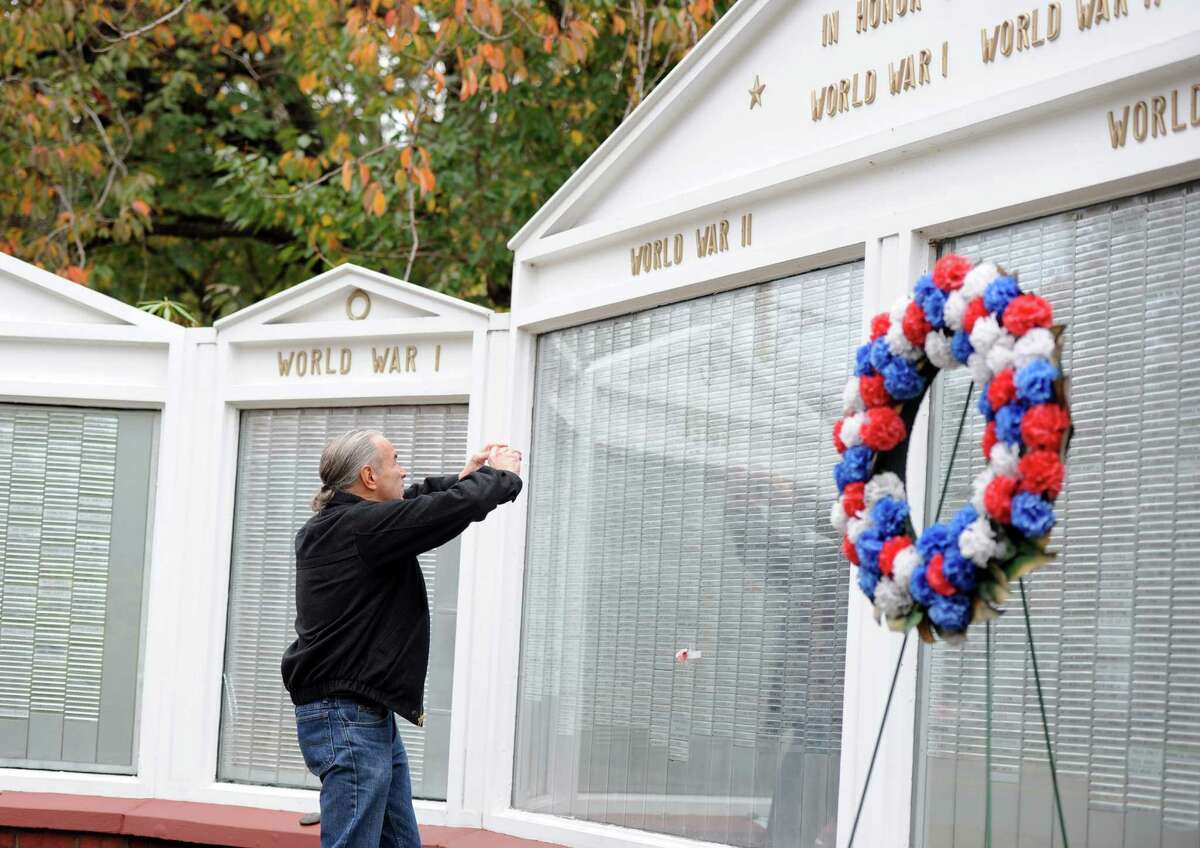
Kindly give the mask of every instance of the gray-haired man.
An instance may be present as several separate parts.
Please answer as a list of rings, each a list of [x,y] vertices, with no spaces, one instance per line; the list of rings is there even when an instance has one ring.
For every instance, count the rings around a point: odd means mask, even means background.
[[[306,765],[321,781],[321,848],[420,848],[420,837],[412,805],[408,760],[391,713],[420,726],[424,722],[423,693],[428,662],[430,617],[423,577],[415,557],[452,539],[500,504],[514,500],[522,488],[520,451],[492,444],[472,455],[458,477],[430,478],[405,488],[406,474],[391,443],[377,431],[355,430],[328,443],[320,462],[321,488],[313,500],[314,516],[297,532],[297,638],[283,655],[282,677],[296,707],[297,733]]]

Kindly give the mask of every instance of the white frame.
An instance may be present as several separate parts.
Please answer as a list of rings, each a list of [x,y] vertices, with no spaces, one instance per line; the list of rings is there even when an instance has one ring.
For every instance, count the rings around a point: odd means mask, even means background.
[[[202,556],[207,566],[181,596],[180,622],[184,621],[189,607],[207,616],[199,629],[207,636],[191,645],[198,673],[178,682],[177,703],[191,705],[190,725],[200,728],[181,745],[176,739],[169,796],[192,801],[309,811],[317,807],[317,791],[216,780],[221,713],[221,680],[224,664],[240,415],[244,409],[370,405],[468,403],[467,441],[471,445],[484,442],[484,409],[489,387],[488,350],[499,341],[488,336],[496,316],[489,310],[346,264],[218,322],[215,328],[193,338],[196,346],[209,348],[198,371],[215,387],[200,408],[206,410],[200,455],[219,457],[206,499],[211,505],[196,523],[208,528]],[[468,339],[472,348],[470,376],[407,381],[400,390],[386,381],[343,387],[336,383],[287,383],[242,387],[230,385],[221,376],[232,373],[235,348],[317,339],[401,336],[408,338],[433,335]],[[420,822],[435,825],[478,826],[480,820],[466,791],[467,756],[466,717],[470,702],[471,609],[475,600],[479,550],[476,527],[464,533],[461,556],[447,801],[415,801]],[[264,322],[312,302],[342,286],[344,275],[353,274],[355,285],[378,297],[417,302],[445,316],[355,323],[332,322],[274,325]]]
[[[7,790],[37,792],[73,792],[108,796],[153,797],[163,764],[155,741],[166,733],[168,699],[165,689],[144,684],[166,674],[172,666],[168,641],[150,636],[171,631],[171,620],[156,599],[169,592],[170,577],[164,564],[169,558],[173,532],[181,514],[179,501],[161,495],[178,487],[179,463],[187,423],[183,408],[185,354],[184,329],[5,254],[0,254],[0,269],[64,303],[95,313],[97,323],[80,323],[73,317],[55,322],[52,310],[43,322],[0,321],[0,340],[52,344],[119,345],[125,361],[162,363],[162,378],[149,384],[128,384],[75,378],[69,381],[0,380],[0,401],[11,403],[159,411],[158,458],[150,500],[149,541],[142,600],[141,657],[135,700],[135,775],[125,775],[8,767],[0,768],[0,786]]]

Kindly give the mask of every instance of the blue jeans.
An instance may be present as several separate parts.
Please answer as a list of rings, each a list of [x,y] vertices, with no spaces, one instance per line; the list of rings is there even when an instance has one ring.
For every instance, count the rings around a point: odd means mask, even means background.
[[[421,842],[412,802],[408,758],[391,712],[384,713],[347,698],[330,697],[295,707],[298,739],[306,767],[321,780],[320,801],[321,815],[320,848],[420,848]]]

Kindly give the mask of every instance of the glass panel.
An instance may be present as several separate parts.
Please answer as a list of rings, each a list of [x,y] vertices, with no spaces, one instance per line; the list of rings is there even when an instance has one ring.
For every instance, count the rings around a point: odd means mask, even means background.
[[[1200,393],[1200,204],[1195,184],[959,238],[945,248],[978,259],[991,259],[1020,274],[1022,285],[1050,299],[1059,321],[1067,323],[1065,356],[1075,428],[1054,540],[1060,563],[1026,580],[1071,846],[1161,848],[1200,845],[1200,631],[1191,612],[1200,601],[1200,518],[1182,508],[1200,496],[1200,427],[1183,404]],[[984,661],[982,632],[976,630],[963,648],[940,645],[922,655],[922,691],[925,704],[920,741],[915,843],[937,847],[982,845],[984,782]],[[1007,614],[994,627],[993,844],[999,846],[1058,846],[1050,777],[1019,599],[1015,594]],[[970,377],[955,371],[939,381],[932,440],[931,490],[940,486]],[[947,514],[967,499],[970,479],[981,467],[982,418],[971,411],[947,499]]]
[[[836,823],[848,574],[827,515],[835,492],[830,472],[836,454],[828,435],[861,326],[862,263],[855,263],[544,335],[539,339],[529,493],[530,507],[513,800],[515,807],[741,846],[831,846]]]
[[[0,765],[134,774],[136,709],[150,497],[158,417],[157,413],[0,404],[0,681]]]
[[[230,781],[316,788],[321,783],[305,769],[297,741],[293,706],[281,680],[280,663],[284,650],[295,638],[295,532],[311,515],[310,502],[320,483],[317,471],[321,452],[330,438],[360,426],[380,430],[391,440],[414,483],[424,477],[459,473],[466,457],[467,405],[260,410],[242,412],[235,514],[218,779]],[[418,558],[426,582],[432,620],[430,667],[426,685],[426,723],[422,729],[397,718],[397,725],[409,755],[414,797],[445,800],[446,792],[460,547],[457,540]]]

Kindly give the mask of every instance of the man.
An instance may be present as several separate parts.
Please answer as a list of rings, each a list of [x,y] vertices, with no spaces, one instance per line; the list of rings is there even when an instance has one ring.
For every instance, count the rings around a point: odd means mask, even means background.
[[[297,533],[296,639],[283,654],[282,677],[296,707],[297,733],[305,764],[321,781],[321,848],[420,848],[420,837],[412,805],[408,760],[392,712],[419,726],[424,722],[423,695],[428,662],[430,613],[417,555],[446,543],[498,505],[515,499],[521,489],[521,453],[504,445],[489,445],[471,456],[458,477],[430,478],[405,490],[405,473],[390,442],[376,431],[356,430],[334,439],[325,447],[320,464],[321,488],[313,500],[314,515]]]

